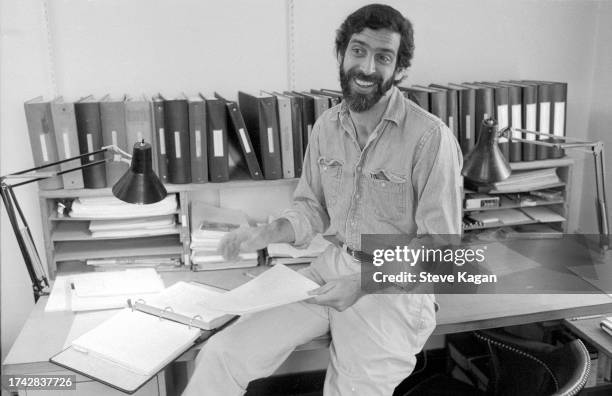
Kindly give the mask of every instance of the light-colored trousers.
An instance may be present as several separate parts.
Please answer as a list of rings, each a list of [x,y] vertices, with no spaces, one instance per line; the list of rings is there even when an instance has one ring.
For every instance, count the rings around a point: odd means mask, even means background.
[[[209,339],[198,354],[193,374],[183,394],[190,396],[228,396],[244,394],[249,381],[272,375],[296,347],[326,333],[331,331],[330,361],[325,378],[324,396],[366,395],[371,396],[381,395],[390,396],[397,385],[413,371],[416,361],[416,355],[422,348],[435,326],[434,296],[427,294],[371,294],[360,298],[353,306],[341,312],[320,305],[305,303],[295,303],[241,317],[238,321]],[[358,272],[360,267],[349,255],[334,246],[330,246],[311,266],[301,272],[321,285],[334,278]]]

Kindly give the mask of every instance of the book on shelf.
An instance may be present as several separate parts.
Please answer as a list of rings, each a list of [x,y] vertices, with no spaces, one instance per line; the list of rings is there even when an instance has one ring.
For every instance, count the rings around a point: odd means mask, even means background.
[[[429,112],[439,118],[448,126],[448,113],[447,94],[445,90],[435,87],[427,87],[419,85],[415,85],[411,87],[411,89],[423,91],[427,93],[429,104]]]
[[[32,153],[34,161],[36,167],[42,166],[59,161],[59,159],[50,103],[40,96],[29,100],[24,103],[24,108]],[[52,177],[38,182],[40,190],[53,190],[63,188],[62,178],[58,177]],[[45,171],[60,171],[60,165],[46,167]]]
[[[166,145],[164,98],[159,93],[152,97],[151,104],[153,139],[153,157],[157,164],[157,173],[162,183],[168,183],[168,155]]]
[[[453,133],[458,142],[460,142],[459,125],[459,105],[458,90],[452,87],[444,85],[438,84],[430,84],[429,87],[444,90],[446,94],[447,116],[446,123],[449,128]]]
[[[237,103],[226,99],[219,94],[215,92],[215,97],[223,101],[227,109],[227,115],[229,131],[228,136],[230,168],[230,176],[238,169],[246,169],[253,180],[263,180],[263,175],[247,128],[240,110]]]
[[[405,97],[413,102],[428,112],[430,111],[430,104],[428,92],[424,90],[413,87],[403,87],[399,87]]]
[[[251,140],[255,149],[258,160],[262,167],[264,178],[270,180],[283,178],[281,152],[278,117],[278,112],[276,98],[270,95],[255,95],[241,91],[238,91],[238,100],[240,109],[244,118],[245,123],[251,135]]]
[[[294,99],[295,103],[299,106],[301,112],[302,128],[301,127],[302,135],[302,147],[303,151],[302,156],[305,154],[309,140],[315,120],[314,113],[314,99],[296,93],[291,91],[285,91],[282,93]]]
[[[191,183],[207,183],[209,178],[208,159],[207,126],[206,106],[205,102],[201,96],[191,96],[187,98],[188,102],[189,143],[190,151],[191,177]]]
[[[485,86],[493,88],[494,110],[494,116],[497,121],[498,127],[498,131],[507,128],[510,124],[509,92],[509,88],[503,84],[488,82],[479,83],[479,84]],[[499,136],[498,143],[500,150],[506,159],[510,162],[510,146],[508,137],[504,136]]]
[[[58,152],[58,160],[64,160],[79,155],[79,150],[77,129],[74,106],[74,103],[64,101],[62,97],[57,97],[50,103],[53,125]],[[66,189],[80,189],[84,188],[83,174],[82,169],[62,174],[63,186]],[[60,164],[61,171],[65,171],[79,167],[81,163],[79,159],[76,159]]]
[[[459,141],[463,155],[466,155],[471,151],[475,145],[476,141],[476,129],[480,125],[476,122],[475,107],[475,89],[458,84],[449,83],[447,86],[458,91],[458,111],[459,121],[458,125],[459,131]]]
[[[283,178],[295,178],[294,150],[293,133],[292,118],[291,101],[288,96],[276,93],[271,93],[276,99],[277,103],[279,126],[279,131],[281,158],[282,170]]]
[[[133,147],[128,145],[128,141],[126,128],[125,107],[122,99],[113,99],[110,95],[106,95],[99,101],[101,126],[102,132],[102,142],[103,146],[114,145],[123,150],[131,154]],[[110,161],[106,163],[106,183],[109,187],[114,185],[129,168],[129,164],[122,161],[112,161],[114,153],[108,150],[105,157]]]
[[[208,153],[208,160],[209,182],[221,182],[228,181],[230,177],[228,143],[228,126],[226,112],[226,106],[223,100],[213,97],[204,97],[200,94],[204,98],[206,105],[206,114]]]
[[[518,87],[521,91],[521,100],[522,104],[521,117],[521,124],[520,128],[532,131],[537,131],[537,86],[532,84],[528,84],[515,81],[502,81],[502,83],[507,85],[510,87]],[[526,142],[522,142],[521,149],[522,152],[521,156],[523,161],[532,161],[536,160],[536,145]],[[523,133],[515,135],[515,136],[526,140],[533,141],[537,140],[537,135],[530,133]],[[516,123],[513,122],[512,126],[515,127]]]
[[[99,150],[103,147],[103,142],[99,102],[91,95],[79,99],[74,105],[80,155]],[[94,165],[82,169],[84,185],[85,188],[102,188],[106,187],[106,175],[105,164]],[[105,159],[105,153],[99,153],[94,155],[90,155],[81,158],[81,163],[85,165]]]
[[[164,99],[165,142],[166,142],[168,170],[168,182],[174,184],[184,184],[191,183],[191,166],[190,149],[189,126],[189,110],[186,96],[179,96],[172,99]]]
[[[153,137],[153,130],[151,108],[150,100],[144,95],[132,98],[129,94],[124,96],[126,126],[127,144],[129,148],[128,152],[131,153],[134,145],[143,140],[152,145],[154,153],[156,151],[155,144],[156,142]],[[157,163],[157,159],[153,155],[153,170],[158,173]]]

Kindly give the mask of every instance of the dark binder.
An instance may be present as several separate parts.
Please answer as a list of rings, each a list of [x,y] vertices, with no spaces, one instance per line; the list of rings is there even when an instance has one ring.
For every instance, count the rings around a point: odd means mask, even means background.
[[[448,127],[448,118],[447,99],[447,95],[445,91],[440,89],[421,86],[420,85],[416,85],[411,88],[427,92],[429,102],[429,106],[430,112],[444,122]]]
[[[102,134],[99,103],[92,96],[88,96],[75,103],[75,113],[80,154],[84,154],[102,149]],[[106,187],[106,173],[104,163],[97,165],[82,168],[84,185],[85,188],[102,188]],[[80,158],[83,166],[93,162],[104,160],[104,152]]]
[[[299,103],[300,101],[302,112],[302,134],[302,141],[304,152],[305,153],[307,148],[311,132],[314,126],[315,121],[314,108],[314,99],[310,97],[307,97],[295,92],[284,92],[284,94],[298,98]]]
[[[251,138],[260,162],[263,168],[264,179],[270,180],[282,178],[282,170],[277,106],[275,97],[271,96],[255,96],[239,90],[238,96],[240,109],[243,115],[246,126],[251,134]]]
[[[204,100],[199,96],[195,97],[189,97],[188,102],[190,147],[191,183],[204,183],[208,182],[208,166],[206,114],[206,108]]]
[[[414,87],[399,87],[400,91],[404,94],[404,96],[415,103],[428,112],[430,111],[430,102],[428,92],[422,90]]]
[[[300,177],[302,173],[303,160],[305,149],[303,142],[303,131],[304,125],[302,115],[302,103],[301,98],[291,95],[284,95],[290,100],[292,125],[293,143],[293,147],[294,153],[293,157],[294,161],[295,177]]]
[[[341,103],[342,99],[342,95],[341,93],[333,92],[328,91],[330,90],[318,89],[311,89],[310,92],[317,95],[328,98],[329,102],[329,106],[330,108],[335,106]]]
[[[157,168],[157,173],[160,179],[164,183],[168,183],[168,158],[166,144],[165,119],[164,110],[164,98],[159,94],[152,98],[152,104],[153,140],[154,157],[156,158]]]
[[[521,87],[503,83],[499,83],[499,85],[504,85],[508,90],[509,125],[513,128],[523,129],[522,116],[522,92]],[[522,162],[522,142],[518,141],[511,141],[509,143],[509,162]],[[522,134],[519,132],[513,132],[513,138],[522,138]]]
[[[132,147],[128,147],[127,142],[125,119],[125,109],[123,100],[113,100],[107,95],[99,101],[103,146],[114,145],[131,154]],[[112,161],[114,154],[111,152],[106,152],[106,158],[110,161],[106,163],[106,176],[107,186],[113,186],[122,176],[127,170],[130,165],[122,161]]]
[[[459,130],[459,105],[458,90],[452,87],[443,85],[435,84],[429,84],[432,88],[444,90],[446,94],[447,116],[446,123],[453,133],[458,142],[460,141]]]
[[[191,183],[189,127],[188,104],[186,98],[182,97],[164,101],[165,137],[168,160],[168,182],[174,184],[184,184]]]
[[[489,87],[493,89],[494,107],[494,116],[498,124],[498,131],[507,128],[510,124],[510,118],[508,100],[508,89],[505,85],[489,82],[485,82],[477,84]],[[498,145],[502,153],[507,160],[510,161],[509,142],[508,137],[500,136],[498,140]]]
[[[458,91],[459,133],[459,140],[463,155],[467,155],[472,150],[476,143],[475,136],[476,125],[475,120],[475,91],[473,88],[458,84],[449,83],[448,86]]]
[[[538,109],[538,122],[537,131],[540,132],[550,134],[552,133],[551,123],[552,115],[552,109],[553,94],[551,85],[544,83],[535,83],[537,86],[538,97],[537,101]],[[550,158],[549,152],[551,151],[551,148],[546,146],[538,145],[536,148],[536,160],[544,160]],[[552,142],[550,136],[538,135],[538,140],[544,142]]]
[[[53,100],[50,104],[58,152],[58,159],[63,160],[79,155],[79,148],[74,106],[73,102],[66,102],[60,97]],[[84,188],[83,175],[82,170],[78,170],[65,173],[62,176],[63,184],[65,189],[77,189]],[[76,159],[59,164],[62,171],[73,169],[82,165],[79,159]]]
[[[561,82],[539,81],[527,81],[530,83],[547,84],[550,92],[551,103],[550,126],[551,133],[555,135],[550,141],[554,143],[563,142],[566,135],[566,124],[567,102],[567,83]],[[556,147],[549,147],[548,154],[549,158],[560,158],[565,155],[564,150]]]
[[[154,145],[152,125],[151,108],[150,102],[146,97],[132,98],[126,95],[124,103],[125,103],[126,129],[128,147],[132,148],[136,142],[139,142],[144,139],[148,143]],[[157,173],[157,159],[154,155],[153,160],[153,168]]]
[[[55,162],[59,160],[50,104],[41,97],[37,97],[24,103],[24,107],[30,142],[34,163],[36,167],[43,166]],[[38,182],[39,189],[44,190],[53,190],[63,188],[62,177],[51,177]],[[49,166],[46,170],[59,172],[61,169],[58,164],[53,166]]]
[[[221,182],[228,181],[230,177],[229,170],[228,139],[226,108],[224,101],[214,98],[205,98],[206,105],[207,121],[208,162],[209,166],[209,180],[212,182]]]
[[[474,89],[475,93],[475,141],[477,142],[479,138],[480,126],[483,120],[495,116],[494,99],[494,92],[493,88],[469,83],[463,83],[463,85]]]
[[[314,116],[315,122],[330,106],[330,102],[328,97],[319,95],[313,93],[305,92],[298,92],[305,97],[309,97],[313,99],[314,109]]]
[[[523,83],[515,81],[502,81],[506,84],[520,87],[521,91],[522,107],[522,129],[537,131],[537,85],[528,83]],[[536,144],[528,143],[522,143],[522,161],[532,161],[536,160]],[[537,140],[537,135],[530,133],[524,133],[521,137],[526,140],[534,141]]]
[[[281,149],[281,164],[282,166],[283,178],[295,178],[294,149],[292,121],[291,103],[289,98],[285,95],[275,94],[269,94],[276,98],[278,114],[279,134]],[[329,99],[325,96],[325,100],[329,101]]]
[[[250,137],[249,133],[239,108],[236,102],[227,100],[217,93],[215,93],[215,97],[223,101],[227,109],[228,124],[230,131],[228,134],[228,142],[230,146],[230,158],[233,158],[239,168],[245,168],[241,163],[244,162],[251,178],[255,180],[263,180],[263,176]]]

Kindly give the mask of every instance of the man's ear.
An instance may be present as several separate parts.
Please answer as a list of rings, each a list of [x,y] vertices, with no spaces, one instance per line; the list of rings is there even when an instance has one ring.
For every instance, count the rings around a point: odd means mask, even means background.
[[[394,74],[394,82],[397,84],[401,82],[407,75],[407,69],[405,68],[400,68],[402,69],[397,69]]]

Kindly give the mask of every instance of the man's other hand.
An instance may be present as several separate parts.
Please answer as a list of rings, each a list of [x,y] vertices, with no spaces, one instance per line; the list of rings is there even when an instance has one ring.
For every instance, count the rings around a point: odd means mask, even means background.
[[[258,227],[241,227],[226,234],[219,243],[218,249],[218,253],[222,255],[226,261],[234,261],[237,259],[240,252],[253,252],[264,248],[270,243],[269,238],[269,231],[266,226],[260,226]]]
[[[360,274],[355,274],[331,280],[322,286],[309,292],[312,297],[305,302],[332,307],[338,311],[343,311],[350,307],[360,298],[365,294],[361,287],[361,281]]]

